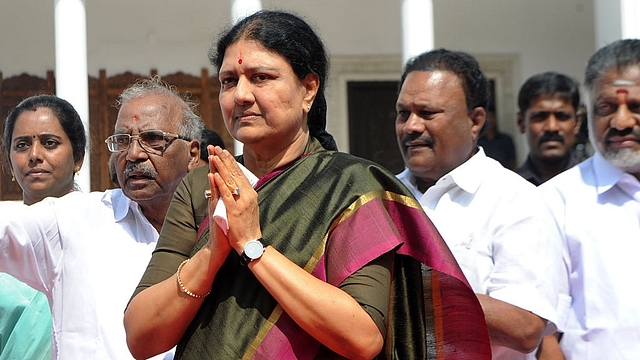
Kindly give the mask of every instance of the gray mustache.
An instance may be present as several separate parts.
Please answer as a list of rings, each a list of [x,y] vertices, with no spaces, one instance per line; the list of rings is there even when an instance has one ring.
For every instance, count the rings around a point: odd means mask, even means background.
[[[124,178],[128,178],[132,172],[138,172],[142,173],[142,175],[147,177],[154,178],[157,176],[157,172],[153,167],[139,163],[128,163],[124,171]]]
[[[630,134],[634,136],[638,139],[640,139],[640,131],[639,131],[634,128],[626,128],[622,130],[614,129],[616,128],[612,128],[606,133],[605,137],[605,141],[608,141],[611,137],[618,136],[626,136]]]

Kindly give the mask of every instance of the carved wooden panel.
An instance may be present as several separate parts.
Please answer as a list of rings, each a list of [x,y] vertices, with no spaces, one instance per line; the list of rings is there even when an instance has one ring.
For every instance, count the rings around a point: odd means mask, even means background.
[[[4,130],[5,120],[10,111],[21,102],[24,98],[39,94],[55,94],[55,88],[54,77],[52,71],[47,71],[47,79],[29,75],[25,73],[5,79],[4,80],[0,71],[0,114],[2,121],[2,125],[0,128],[0,138],[4,138]],[[16,182],[11,181],[11,172],[8,163],[8,154],[2,152],[2,176],[0,176],[0,200],[18,200],[22,199],[22,191]]]

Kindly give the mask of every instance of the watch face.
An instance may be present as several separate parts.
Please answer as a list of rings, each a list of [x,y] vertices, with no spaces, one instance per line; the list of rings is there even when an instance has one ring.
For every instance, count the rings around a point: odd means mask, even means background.
[[[256,240],[251,240],[253,241],[250,241],[245,245],[244,252],[251,260],[256,259],[260,257],[264,251],[264,247],[263,246],[260,242]]]

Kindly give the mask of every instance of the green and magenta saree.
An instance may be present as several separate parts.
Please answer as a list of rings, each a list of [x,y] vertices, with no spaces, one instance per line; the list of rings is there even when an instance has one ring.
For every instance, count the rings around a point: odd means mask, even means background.
[[[319,279],[338,286],[357,271],[384,254],[393,253],[390,290],[386,326],[385,346],[378,359],[490,359],[490,347],[483,313],[475,296],[446,245],[418,202],[395,176],[373,163],[342,153],[324,150],[314,139],[308,147],[308,153],[285,169],[261,178],[257,185],[262,232],[264,241]],[[240,266],[238,254],[233,251],[215,278],[213,289],[178,345],[175,359],[303,359],[340,358],[301,329],[283,310],[247,267]],[[206,215],[206,202],[202,194],[208,186],[204,170],[197,169],[184,179],[176,194],[150,265],[137,291],[173,275],[179,263],[202,247],[208,240],[208,221],[202,222]]]

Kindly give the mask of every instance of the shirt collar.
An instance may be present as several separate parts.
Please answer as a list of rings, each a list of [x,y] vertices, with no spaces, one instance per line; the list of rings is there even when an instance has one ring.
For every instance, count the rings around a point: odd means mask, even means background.
[[[597,193],[600,195],[606,192],[620,182],[624,178],[626,182],[626,177],[633,177],[633,176],[614,166],[602,157],[601,153],[596,152],[593,157],[594,179],[595,177]]]
[[[130,210],[134,212],[140,212],[139,204],[131,200],[123,194],[122,189],[114,189],[110,190],[106,190],[103,195],[102,202],[111,206],[113,210],[114,214],[114,218],[116,222],[120,222],[126,217]]]
[[[409,169],[405,167],[404,171],[395,176],[400,180],[401,180],[416,198],[419,199],[423,194],[417,187],[417,181],[415,176],[413,176]]]
[[[463,190],[469,193],[475,193],[482,183],[481,175],[485,167],[483,163],[487,157],[482,148],[478,146],[478,151],[468,160],[440,178],[434,186],[447,186],[447,184],[455,184]],[[404,171],[397,175],[400,180],[404,182],[407,187],[418,200],[424,194],[417,189],[416,178],[407,167]]]
[[[443,181],[447,181],[449,177],[457,186],[467,193],[474,194],[482,184],[483,180],[483,174],[487,171],[486,164],[487,157],[482,147],[480,146],[475,154],[465,162],[454,169],[448,174],[442,177],[438,182]]]

